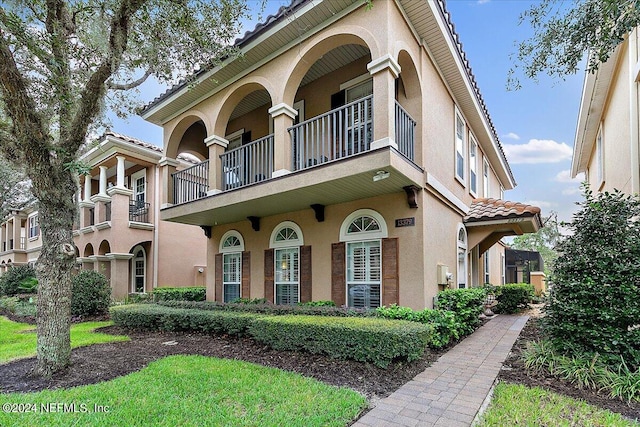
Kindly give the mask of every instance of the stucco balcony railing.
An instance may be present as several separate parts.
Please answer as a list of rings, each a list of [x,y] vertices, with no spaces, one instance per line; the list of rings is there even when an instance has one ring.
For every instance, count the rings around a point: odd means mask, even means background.
[[[371,95],[300,123],[288,129],[291,136],[293,156],[293,170],[300,170],[312,167],[322,163],[355,155],[369,150],[373,135],[373,113],[372,108],[373,96]]]
[[[173,200],[175,204],[180,204],[199,199],[206,196],[208,190],[209,174],[209,160],[207,160],[188,168],[172,174],[174,189]]]
[[[242,187],[267,180],[271,178],[274,168],[274,136],[272,134],[250,143],[228,151],[220,155],[222,172],[221,181],[223,191]]]

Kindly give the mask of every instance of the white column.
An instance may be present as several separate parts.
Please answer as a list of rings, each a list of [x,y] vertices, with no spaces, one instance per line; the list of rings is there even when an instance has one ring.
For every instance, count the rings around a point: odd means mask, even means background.
[[[274,139],[274,170],[272,174],[274,178],[288,174],[293,170],[291,138],[287,129],[293,125],[293,121],[298,113],[294,108],[284,103],[280,103],[267,110],[273,119]]]
[[[89,175],[85,175],[84,188],[84,196],[83,201],[88,202],[90,201],[91,195],[91,176]]]
[[[99,195],[102,196],[107,196],[107,177],[106,175],[107,171],[107,167],[105,166],[99,166],[100,173],[99,174]]]
[[[121,188],[125,188],[124,181],[125,183],[125,157],[123,156],[116,156],[117,162],[117,178],[116,187]]]
[[[395,59],[388,54],[372,61],[366,66],[373,78],[373,104],[374,134],[370,149],[374,149],[386,146],[391,146],[397,149],[397,144],[395,140],[395,80],[400,75],[401,69]]]

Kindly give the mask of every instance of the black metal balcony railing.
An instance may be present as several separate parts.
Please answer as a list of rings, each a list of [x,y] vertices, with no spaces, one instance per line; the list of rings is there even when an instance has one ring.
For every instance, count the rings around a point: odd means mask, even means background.
[[[369,150],[373,135],[373,94],[306,121],[300,123],[288,129],[291,135],[293,155],[293,170],[299,170],[306,169],[325,162],[355,155]]]
[[[129,220],[133,222],[150,223],[149,218],[149,213],[150,203],[134,200],[130,200],[129,207]]]
[[[14,239],[10,239],[9,242],[9,246],[8,250],[13,250],[14,248]]]
[[[412,161],[414,161],[415,153],[415,131],[416,123],[402,106],[396,101],[395,116],[395,136],[399,151]]]
[[[209,159],[193,166],[178,172],[172,174],[174,187],[173,192],[173,204],[179,204],[199,199],[206,196],[208,190],[209,174]]]
[[[228,151],[220,155],[222,172],[222,189],[227,190],[241,187],[263,181],[271,178],[274,167],[274,139],[273,134],[267,136],[250,143]]]
[[[95,208],[89,208],[89,225],[91,226],[95,225]]]
[[[111,202],[107,202],[104,204],[105,210],[105,221],[111,221],[111,210],[112,204]]]
[[[3,252],[7,251],[7,242],[2,242],[2,252]]]

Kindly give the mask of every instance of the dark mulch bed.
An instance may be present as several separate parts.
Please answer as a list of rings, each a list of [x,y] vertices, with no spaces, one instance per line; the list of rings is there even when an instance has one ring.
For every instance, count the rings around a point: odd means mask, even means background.
[[[166,356],[178,354],[196,354],[215,357],[242,360],[298,373],[333,385],[351,388],[373,399],[387,396],[426,368],[443,353],[428,352],[419,360],[409,363],[394,363],[387,369],[381,369],[369,364],[335,359],[318,355],[273,350],[250,339],[225,336],[212,336],[201,334],[147,332],[129,331],[113,326],[99,330],[108,333],[129,335],[132,341],[96,345],[74,349],[72,353],[72,365],[67,371],[47,380],[29,376],[35,364],[35,358],[19,360],[0,366],[0,392],[28,392],[48,389],[65,388],[104,381],[142,369],[152,361]]]
[[[521,355],[528,341],[539,341],[542,337],[539,326],[539,319],[531,317],[525,326],[513,347],[510,355],[506,361],[498,379],[506,382],[522,384],[533,387],[537,386],[568,396],[581,399],[595,406],[613,411],[632,419],[640,419],[640,404],[636,403],[628,404],[620,400],[608,398],[606,393],[588,389],[579,389],[570,383],[542,373],[535,373],[527,371],[524,366]]]

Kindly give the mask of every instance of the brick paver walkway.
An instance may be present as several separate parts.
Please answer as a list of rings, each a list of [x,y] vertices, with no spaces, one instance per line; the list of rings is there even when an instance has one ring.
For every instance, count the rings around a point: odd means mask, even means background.
[[[491,320],[438,359],[434,364],[386,398],[382,399],[376,406],[353,425],[358,427],[371,426],[442,426],[451,427],[471,425],[492,388],[503,363],[529,316],[519,316],[499,315]]]

